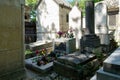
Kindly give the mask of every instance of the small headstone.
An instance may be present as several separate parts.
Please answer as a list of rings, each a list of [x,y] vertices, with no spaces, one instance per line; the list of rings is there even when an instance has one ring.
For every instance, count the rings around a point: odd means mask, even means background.
[[[75,44],[76,39],[74,38],[61,38],[59,39],[55,39],[53,43],[54,47],[54,50],[59,52],[63,52],[68,54],[69,53],[75,52],[76,50],[76,42]]]

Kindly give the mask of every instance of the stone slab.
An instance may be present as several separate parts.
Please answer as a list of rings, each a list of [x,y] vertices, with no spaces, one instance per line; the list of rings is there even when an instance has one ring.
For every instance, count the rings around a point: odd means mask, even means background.
[[[96,76],[97,74],[97,80],[120,80],[120,76],[118,75],[107,72],[103,71],[103,68],[102,68],[98,70]]]
[[[80,54],[79,50],[78,52],[75,52],[71,54],[69,54],[65,56],[58,57],[57,61],[63,64],[72,66],[73,67],[77,67],[78,65],[82,65],[86,63],[90,60],[94,59],[95,57],[95,55],[91,54]]]
[[[62,63],[55,61],[54,62],[54,66],[53,67],[54,71],[58,73],[58,74],[62,76],[67,77],[70,79],[70,78],[74,80],[80,80],[80,77],[83,75],[79,75],[83,72],[79,72],[81,71],[74,68],[71,66],[62,64]]]
[[[32,43],[31,43],[28,45],[25,46],[29,46],[29,49],[34,50],[32,51],[39,50],[45,48],[52,47],[53,46],[53,42],[49,40],[45,41],[39,41]]]
[[[95,58],[94,60],[90,60],[88,61],[83,65],[76,65],[76,67],[73,66],[75,65],[71,65],[65,64],[63,63],[58,61],[54,61],[54,63],[53,68],[55,72],[62,76],[69,78],[71,80],[81,80],[85,79],[85,80],[89,77],[86,77],[86,75],[90,75],[89,76],[94,74],[93,71],[95,71],[97,66],[95,66],[99,64],[97,64],[97,60]]]
[[[110,72],[111,73],[120,75],[120,47],[119,47],[106,59],[103,63],[103,70],[107,72]]]
[[[38,62],[32,62],[32,59],[37,57],[32,57],[34,58],[30,58],[25,60],[25,64],[26,68],[28,68],[36,71],[41,73],[45,73],[50,70],[51,70],[53,66],[53,62],[50,62],[45,65],[38,66],[37,63]]]

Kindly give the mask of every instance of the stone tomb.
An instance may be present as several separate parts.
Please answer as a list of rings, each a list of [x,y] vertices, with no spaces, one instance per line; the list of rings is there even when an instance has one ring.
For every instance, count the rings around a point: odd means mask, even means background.
[[[107,7],[105,3],[103,2],[99,2],[95,4],[95,32],[100,38],[100,44],[103,45],[101,46],[105,48],[106,45],[107,50],[106,51],[110,50],[107,48],[109,46],[110,42],[108,31],[109,31],[107,23]]]
[[[79,51],[71,54],[65,55],[67,56],[62,56],[57,59],[58,60],[54,62],[54,70],[59,74],[70,78],[71,79],[76,80],[80,80],[85,78],[85,77],[83,78],[83,75],[87,73],[89,72],[86,71],[85,70],[86,70],[86,67],[85,66],[91,67],[88,64],[94,60],[96,58],[95,55],[90,53],[89,51],[90,49],[94,50],[99,48],[100,46],[100,41],[99,37],[95,35],[94,30],[94,2],[92,1],[86,1],[86,25],[88,32],[88,34],[86,34],[83,36],[82,37],[80,42],[81,42],[80,46],[82,47],[80,48],[83,48],[83,54]],[[85,49],[88,51],[84,51]],[[84,74],[84,70],[86,72]],[[89,68],[88,69],[89,71]]]
[[[34,60],[38,58],[38,56],[35,57],[33,57],[25,60],[25,64],[26,68],[36,71],[41,73],[45,73],[51,70],[53,66],[53,62],[50,62],[44,65],[39,66],[37,65],[37,61]]]
[[[103,63],[103,68],[99,69],[96,74],[96,77],[95,77],[90,80],[120,80],[120,47],[119,47],[106,59]]]
[[[82,79],[83,77],[83,73],[85,72],[83,72],[85,69],[86,67],[84,66],[88,64],[86,63],[90,64],[88,63],[93,60],[94,58],[95,60],[95,55],[91,54],[79,54],[79,52],[74,52],[76,53],[69,54],[65,56],[58,57],[57,61],[54,61],[54,66],[53,67],[54,71],[58,73],[60,75],[65,76],[63,77],[68,77],[69,79],[78,80]],[[86,72],[87,74],[87,71]]]
[[[76,41],[75,43],[76,39],[74,38],[58,38],[60,39],[55,39],[53,44],[54,46],[54,51],[62,52],[68,54],[68,53],[72,53],[76,51]]]
[[[24,28],[23,29],[24,24],[23,21],[24,23],[23,15],[24,17],[23,13],[24,7],[24,0],[0,0],[0,76],[0,80],[9,80],[7,79],[12,80],[10,79],[14,78],[10,76],[4,77],[4,79],[1,78],[2,76],[10,73],[15,73],[16,76],[17,74],[14,72],[18,72],[19,74],[19,71],[24,70],[24,44],[23,46],[24,42],[24,38],[23,34]],[[15,74],[12,74],[13,77],[13,75]],[[17,76],[16,79],[17,80]]]
[[[98,36],[96,35],[94,29],[95,31],[94,22],[94,1],[88,1],[90,0],[86,1],[85,5],[86,7],[85,6],[86,14],[86,19],[85,17],[86,21],[86,29],[87,33],[84,35],[82,37],[80,41],[81,52],[84,53],[86,53],[83,51],[92,52],[88,50],[92,49],[93,49],[93,50],[100,47],[100,40]],[[90,48],[88,49],[86,51],[86,48]]]

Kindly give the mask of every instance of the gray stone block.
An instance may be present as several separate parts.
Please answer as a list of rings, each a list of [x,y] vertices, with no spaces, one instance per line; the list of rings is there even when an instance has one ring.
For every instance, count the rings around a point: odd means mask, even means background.
[[[103,71],[103,68],[102,68],[98,70],[96,76],[97,74],[97,80],[120,80],[120,76],[118,75],[107,72]]]
[[[33,64],[32,59],[34,58],[36,57],[34,57],[32,58],[30,58],[25,60],[25,64],[26,68],[28,68],[32,70],[34,70],[41,73],[45,73],[51,70],[53,66],[53,62],[50,62],[44,65],[39,66],[38,67],[37,62],[34,62]]]
[[[74,80],[80,80],[81,76],[82,77],[81,73],[82,75],[82,71],[78,70],[71,66],[62,64],[62,63],[55,61],[54,64],[53,68],[55,72],[59,73],[58,74],[63,76],[66,77],[70,78]]]
[[[64,43],[65,45],[65,49],[61,49],[63,50],[67,53],[72,53],[76,51],[76,39],[74,38],[61,38],[59,39],[55,39],[54,43],[54,47],[57,43],[58,46],[60,43]],[[54,48],[56,50],[57,50],[55,46]],[[60,50],[59,48],[58,50]],[[63,45],[63,47],[64,47],[64,46]]]
[[[63,63],[61,64],[69,65],[73,67],[78,67],[78,65],[82,65],[86,63],[90,60],[94,59],[95,57],[95,55],[91,54],[79,54],[79,52],[76,52],[72,54],[69,54],[65,56],[58,57],[57,61]]]
[[[105,60],[103,64],[103,70],[107,72],[110,72],[111,73],[120,75],[120,47],[118,48]]]
[[[30,49],[34,51],[36,50],[40,50],[44,48],[48,48],[53,46],[53,42],[51,41],[39,41],[32,43],[28,45],[25,45],[28,47],[29,46]]]

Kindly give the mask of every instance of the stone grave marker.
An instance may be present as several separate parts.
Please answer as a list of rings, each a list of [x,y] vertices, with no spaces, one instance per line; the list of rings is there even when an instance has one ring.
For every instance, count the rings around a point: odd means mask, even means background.
[[[66,77],[68,77],[74,80],[80,80],[85,78],[83,78],[84,72],[84,70],[87,74],[87,69],[86,71],[83,69],[86,69],[85,66],[90,66],[86,64],[88,64],[94,60],[96,58],[94,54],[90,54],[89,51],[91,51],[90,49],[94,50],[94,51],[99,48],[100,44],[99,44],[100,42],[99,37],[95,35],[94,30],[94,2],[89,0],[87,1],[86,2],[86,26],[88,30],[88,34],[87,34],[83,36],[82,36],[81,40],[81,44],[80,44],[84,51],[85,49],[88,50],[83,53],[84,54],[80,53],[80,51],[74,52],[74,53],[59,57],[57,59],[54,63],[54,66],[53,67],[55,71],[56,72],[61,75],[62,75]],[[98,53],[98,50],[97,51]]]
[[[76,48],[79,49],[80,44],[79,43],[82,35],[81,28],[81,10],[78,8],[77,3],[73,6],[73,7],[69,14],[69,27],[73,29],[74,31],[73,30],[74,36],[76,39]]]
[[[94,1],[92,0],[88,0],[87,2],[86,0],[85,7],[86,14],[85,12],[86,16],[86,19],[85,17],[86,21],[86,28],[87,34],[86,34],[83,36],[82,37],[80,41],[81,52],[85,53],[85,51],[89,52],[93,52],[91,51],[93,50],[100,47],[100,41],[99,37],[95,34],[94,19]]]
[[[68,54],[71,53],[75,52],[76,50],[76,42],[75,44],[76,39],[74,38],[62,38],[58,39],[55,39],[53,43],[54,49],[54,51],[56,51]]]
[[[108,30],[109,30],[107,24],[107,7],[105,3],[103,2],[98,2],[100,3],[96,3],[95,8],[95,32],[100,38],[100,43],[103,45],[109,45],[110,41],[109,39]]]

